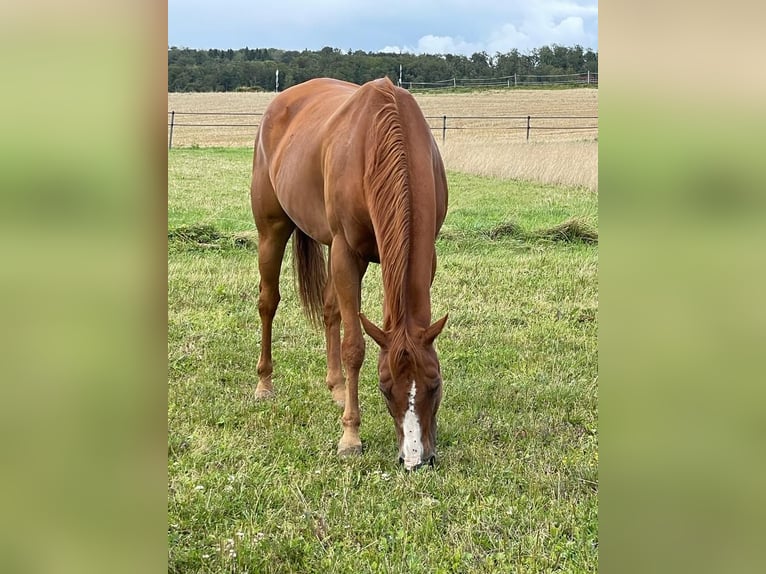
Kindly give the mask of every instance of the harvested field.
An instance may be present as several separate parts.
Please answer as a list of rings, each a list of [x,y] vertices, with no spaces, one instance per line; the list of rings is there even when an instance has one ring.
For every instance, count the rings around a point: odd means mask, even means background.
[[[584,88],[549,90],[499,90],[451,93],[442,91],[414,93],[415,97],[434,130],[434,134],[442,149],[444,160],[448,170],[502,178],[534,181],[542,183],[579,186],[597,191],[598,151],[598,90]],[[176,111],[173,139],[173,147],[252,147],[260,115],[225,116],[214,113],[261,114],[276,94],[272,93],[168,93],[168,112]],[[532,116],[530,138],[526,139],[527,116]],[[447,134],[442,133],[443,116],[447,116]],[[208,127],[194,127],[183,124],[214,124]],[[203,113],[207,115],[183,115],[184,112]],[[498,119],[499,115],[514,119]]]

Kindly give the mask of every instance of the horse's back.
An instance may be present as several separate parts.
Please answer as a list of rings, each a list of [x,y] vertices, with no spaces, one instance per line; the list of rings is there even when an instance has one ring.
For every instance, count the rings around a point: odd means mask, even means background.
[[[372,81],[360,86],[334,79],[320,78],[296,85],[279,94],[265,111],[256,141],[253,180],[254,195],[270,193],[278,206],[304,233],[327,245],[335,234],[343,233],[358,253],[373,261],[378,259],[377,247],[364,190],[370,142],[387,136],[375,124],[377,116],[394,99],[395,107],[402,116],[399,122],[407,135],[410,174],[414,187],[435,192],[436,232],[441,225],[446,211],[446,183],[439,153],[429,127],[412,95],[405,90],[394,87],[387,78]]]
[[[306,152],[312,148],[321,148],[324,126],[332,113],[346,101],[360,86],[334,79],[321,78],[308,81],[292,87],[276,96],[264,112],[256,145],[262,147],[267,160],[272,164],[279,164],[284,155],[296,155],[300,152]],[[300,150],[292,147],[302,143]],[[292,140],[299,138],[298,143]]]

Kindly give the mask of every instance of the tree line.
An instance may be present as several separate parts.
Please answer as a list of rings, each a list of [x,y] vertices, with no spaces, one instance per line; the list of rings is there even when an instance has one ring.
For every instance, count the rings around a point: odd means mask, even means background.
[[[248,91],[253,90],[274,91],[277,69],[279,72],[279,89],[281,90],[315,77],[331,77],[360,84],[373,79],[387,76],[394,82],[398,82],[401,65],[403,83],[435,82],[451,78],[470,79],[507,77],[516,74],[520,76],[538,76],[565,74],[584,74],[598,71],[598,53],[580,46],[567,47],[554,44],[522,53],[515,49],[508,52],[490,55],[483,51],[468,56],[448,54],[444,55],[379,53],[350,50],[346,52],[330,47],[315,51],[293,51],[268,48],[228,50],[214,49],[206,50],[172,47],[168,48],[168,92]]]

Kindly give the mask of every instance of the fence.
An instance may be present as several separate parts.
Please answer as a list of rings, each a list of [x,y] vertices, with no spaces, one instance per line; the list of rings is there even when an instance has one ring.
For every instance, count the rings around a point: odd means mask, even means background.
[[[515,130],[525,132],[525,140],[529,142],[532,129],[550,131],[569,132],[598,131],[597,116],[458,116],[426,116],[432,131],[441,131],[442,143],[446,143],[447,130],[489,130],[496,131]],[[434,119],[441,124],[434,126]]]
[[[516,74],[494,78],[454,78],[432,82],[399,81],[400,86],[410,90],[450,88],[464,87],[468,88],[485,87],[522,87],[560,85],[598,86],[598,73],[589,71],[584,73],[555,75],[524,75]]]
[[[533,116],[529,115],[513,116],[425,116],[434,134],[440,133],[442,143],[446,143],[448,131],[483,130],[497,132],[524,132],[526,141],[530,140],[532,131],[537,130],[549,133],[574,133],[597,136],[598,132],[597,116]],[[261,124],[257,123],[223,122],[217,118],[235,118],[247,121],[247,118],[261,118],[263,112],[182,112],[170,111],[168,125],[169,131],[168,148],[172,150],[174,133],[178,127],[189,128],[248,129],[251,136],[255,137],[255,129]],[[203,120],[189,122],[176,120],[186,116],[208,118],[215,118],[207,122]]]
[[[174,130],[176,126],[185,127],[222,128],[257,128],[261,124],[235,123],[180,123],[175,121],[176,116],[196,116],[219,117],[259,117],[264,114],[261,112],[183,112],[170,111],[168,114],[170,118],[168,125],[169,129],[169,137],[168,148],[172,149]]]

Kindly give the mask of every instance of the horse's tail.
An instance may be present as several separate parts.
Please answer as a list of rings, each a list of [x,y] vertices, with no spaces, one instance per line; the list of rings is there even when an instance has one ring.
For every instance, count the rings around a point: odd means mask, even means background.
[[[321,245],[296,227],[293,237],[293,258],[294,274],[303,309],[308,319],[314,326],[319,327],[323,324],[324,290],[327,280],[327,271],[323,249]]]

